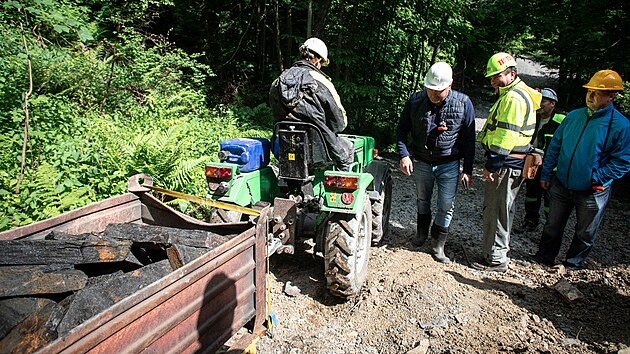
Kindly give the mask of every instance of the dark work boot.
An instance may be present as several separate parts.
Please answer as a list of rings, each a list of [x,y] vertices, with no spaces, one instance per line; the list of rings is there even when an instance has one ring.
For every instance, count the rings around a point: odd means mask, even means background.
[[[514,227],[513,230],[514,234],[520,234],[532,232],[536,231],[536,230],[538,226],[538,222],[536,222],[526,219],[525,218],[521,224],[521,225]]]
[[[420,247],[424,244],[428,236],[431,219],[431,214],[417,214],[417,229],[415,237],[412,240],[413,245]]]
[[[444,248],[447,237],[448,232],[448,228],[443,227],[433,224],[431,228],[431,240],[432,254],[435,260],[441,263],[447,264],[450,263],[450,259],[444,254]]]

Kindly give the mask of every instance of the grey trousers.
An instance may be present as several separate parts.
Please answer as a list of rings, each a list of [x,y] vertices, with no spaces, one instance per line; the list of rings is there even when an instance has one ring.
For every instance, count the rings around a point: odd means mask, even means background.
[[[487,182],[486,186],[483,213],[483,254],[485,259],[489,264],[494,265],[508,261],[507,254],[509,250],[510,233],[514,219],[515,205],[515,200],[519,190],[524,180],[521,176],[521,169],[517,170],[509,168],[501,168],[494,182]]]

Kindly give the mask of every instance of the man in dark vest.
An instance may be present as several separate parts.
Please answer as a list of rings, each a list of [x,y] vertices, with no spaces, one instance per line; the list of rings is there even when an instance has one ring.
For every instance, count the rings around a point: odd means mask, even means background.
[[[407,102],[400,118],[397,129],[397,143],[400,160],[400,167],[403,173],[414,178],[417,190],[417,231],[412,243],[417,246],[422,246],[428,237],[430,228],[432,256],[439,262],[449,264],[450,260],[444,253],[444,247],[453,213],[455,197],[460,180],[463,188],[468,188],[471,182],[475,149],[475,129],[474,108],[468,95],[450,89],[453,81],[451,66],[444,62],[438,62],[431,66],[424,79],[425,90],[413,93]],[[437,211],[432,226],[431,200],[433,189],[437,183]],[[463,171],[460,175],[460,161],[463,157]],[[408,136],[412,138],[408,148]]]

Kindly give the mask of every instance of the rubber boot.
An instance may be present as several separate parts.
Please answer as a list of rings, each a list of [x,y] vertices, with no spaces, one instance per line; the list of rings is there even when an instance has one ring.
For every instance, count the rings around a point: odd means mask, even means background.
[[[444,254],[444,248],[447,237],[448,232],[448,228],[443,227],[433,224],[431,228],[431,241],[432,255],[436,261],[446,264],[450,263],[450,259]]]
[[[415,237],[412,240],[413,245],[420,247],[424,244],[427,238],[429,233],[429,229],[431,221],[431,213],[427,214],[417,214],[417,228]]]

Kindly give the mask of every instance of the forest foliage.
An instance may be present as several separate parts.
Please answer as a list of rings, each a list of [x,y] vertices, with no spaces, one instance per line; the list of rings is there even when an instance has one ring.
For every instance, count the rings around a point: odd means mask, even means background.
[[[423,0],[379,1],[357,0],[250,0],[230,1],[196,0],[143,0],[130,2],[115,0],[24,0],[3,2],[0,9],[0,230],[20,226],[125,192],[127,177],[139,172],[151,174],[162,187],[204,196],[203,164],[216,159],[219,141],[238,136],[269,137],[272,123],[267,97],[270,82],[297,59],[297,47],[310,35],[318,36],[328,44],[332,64],[325,69],[337,87],[349,117],[349,132],[376,136],[378,147],[386,151],[394,142],[393,131],[402,105],[411,93],[422,88],[423,74],[434,61],[447,61],[456,69],[455,88],[467,92],[486,85],[483,74],[487,58],[498,50],[528,56],[558,71],[558,90],[565,110],[583,105],[581,85],[598,69],[611,68],[627,78],[630,74],[628,32],[628,2],[620,0],[547,1],[489,0]],[[617,105],[630,112],[627,98],[620,98]],[[192,207],[179,202],[181,210]]]

